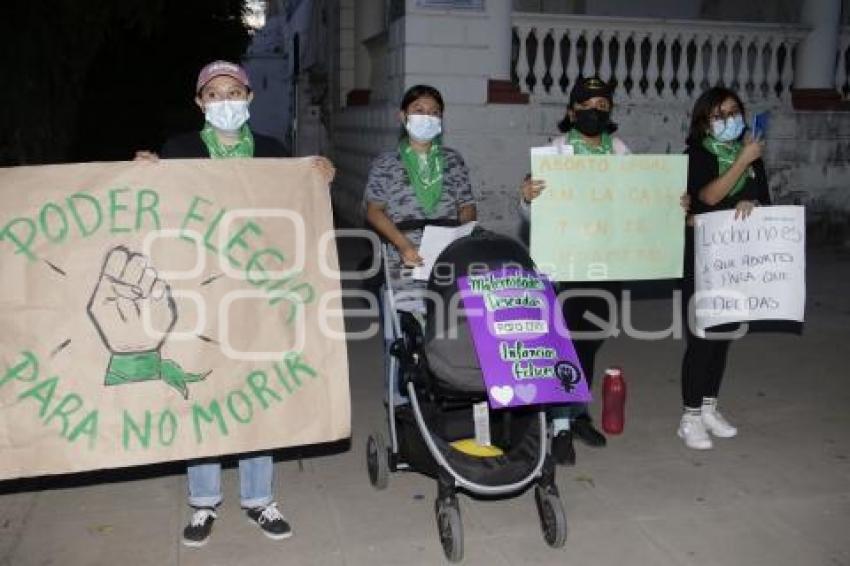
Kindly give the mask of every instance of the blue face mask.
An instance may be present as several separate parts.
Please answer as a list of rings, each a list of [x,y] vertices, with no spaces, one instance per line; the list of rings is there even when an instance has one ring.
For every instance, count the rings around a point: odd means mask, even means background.
[[[735,140],[739,138],[745,129],[745,123],[742,114],[736,114],[726,118],[725,120],[719,119],[711,121],[711,133],[714,138],[722,142],[727,142]]]

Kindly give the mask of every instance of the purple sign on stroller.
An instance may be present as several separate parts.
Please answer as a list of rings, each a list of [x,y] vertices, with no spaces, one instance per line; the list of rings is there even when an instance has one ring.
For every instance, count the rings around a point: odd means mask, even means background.
[[[590,394],[551,284],[543,275],[513,268],[462,277],[458,279],[458,286],[487,390],[490,406],[495,409],[518,406],[590,401]]]

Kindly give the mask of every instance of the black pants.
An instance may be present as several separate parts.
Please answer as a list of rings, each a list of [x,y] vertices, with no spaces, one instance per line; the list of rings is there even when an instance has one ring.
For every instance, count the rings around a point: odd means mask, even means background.
[[[572,336],[579,332],[598,332],[605,329],[590,321],[585,318],[585,313],[589,313],[598,317],[602,320],[608,322],[611,315],[611,302],[602,297],[592,296],[584,296],[584,292],[607,292],[611,298],[615,309],[621,295],[621,284],[617,282],[598,282],[576,283],[560,283],[556,289],[559,294],[565,291],[575,292],[576,296],[564,299],[563,312],[566,325]],[[589,389],[592,385],[595,372],[595,356],[607,337],[608,336],[591,339],[572,339],[581,366],[584,371]]]
[[[693,333],[688,315],[690,302],[695,292],[694,271],[694,245],[693,228],[686,227],[684,267],[682,285],[682,302],[683,322],[686,328],[686,350],[683,358],[681,382],[683,403],[686,408],[699,408],[704,397],[718,397],[726,365],[731,339],[701,338]],[[708,333],[733,333],[741,327],[737,324],[727,324],[712,328]]]

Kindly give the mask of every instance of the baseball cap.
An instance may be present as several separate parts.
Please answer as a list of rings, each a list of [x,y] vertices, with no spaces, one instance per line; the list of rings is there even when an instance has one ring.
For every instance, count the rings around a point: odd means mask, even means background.
[[[613,91],[612,85],[604,81],[598,77],[583,78],[576,82],[571,91],[569,99],[569,105],[579,104],[595,97],[602,97],[612,101]]]
[[[198,76],[196,87],[196,92],[199,92],[209,81],[218,76],[227,76],[236,80],[249,89],[251,88],[250,82],[247,73],[243,67],[231,62],[221,60],[210,63],[203,67]]]

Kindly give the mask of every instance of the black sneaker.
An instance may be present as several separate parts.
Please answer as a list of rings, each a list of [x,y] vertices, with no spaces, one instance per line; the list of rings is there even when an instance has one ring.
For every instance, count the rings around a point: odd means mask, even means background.
[[[593,447],[604,447],[607,443],[606,437],[595,428],[589,415],[584,414],[576,417],[571,423],[571,429],[579,439],[587,445]]]
[[[274,502],[266,506],[254,508],[246,510],[247,516],[260,527],[265,535],[270,538],[276,540],[281,540],[292,536],[292,531],[290,526],[282,514],[277,507],[277,503]]]
[[[573,445],[571,430],[564,430],[555,435],[552,441],[552,456],[557,464],[571,466],[575,465],[576,459],[576,454]]]
[[[194,511],[189,523],[183,530],[182,542],[185,546],[192,547],[200,547],[204,545],[208,542],[214,522],[217,516],[213,508],[196,508]]]

